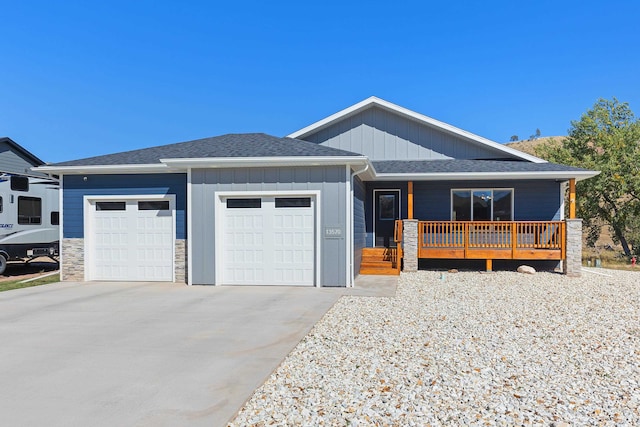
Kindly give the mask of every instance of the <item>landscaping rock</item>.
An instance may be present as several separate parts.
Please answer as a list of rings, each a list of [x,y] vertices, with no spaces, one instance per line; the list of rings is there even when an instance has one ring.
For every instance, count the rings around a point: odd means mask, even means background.
[[[533,267],[525,265],[522,265],[517,268],[517,272],[527,274],[536,274],[536,271]]]

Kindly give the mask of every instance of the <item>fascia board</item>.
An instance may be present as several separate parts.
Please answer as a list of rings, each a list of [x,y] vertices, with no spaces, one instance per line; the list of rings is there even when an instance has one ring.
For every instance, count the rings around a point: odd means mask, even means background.
[[[473,142],[490,147],[521,159],[537,163],[546,163],[547,161],[538,157],[504,146],[504,145],[451,125],[384,100],[373,96],[314,123],[287,136],[291,138],[303,138],[309,134],[320,130],[340,120],[355,114],[373,105],[379,106],[384,109],[404,116],[444,131],[467,139]]]
[[[365,164],[369,160],[364,156],[337,156],[315,157],[310,156],[306,157],[258,157],[210,158],[176,158],[160,159],[161,162],[169,166],[182,168],[193,167],[221,168],[236,167],[254,167],[295,166],[343,165],[356,164]]]
[[[53,165],[41,166],[31,169],[49,173],[76,174],[81,174],[85,173],[90,174],[94,174],[98,173],[107,174],[136,173],[175,173],[186,172],[183,170],[175,170],[170,168],[165,164],[134,164],[130,165],[89,165],[67,166],[55,166]]]
[[[590,178],[599,174],[599,171],[594,171],[574,172],[568,171],[564,172],[560,171],[541,171],[539,172],[494,172],[472,173],[434,173],[412,174],[405,174],[383,173],[375,175],[375,180],[380,181],[433,181],[456,180],[498,180],[502,179],[525,180],[547,180],[551,179],[562,180],[566,180],[574,178],[578,181]]]

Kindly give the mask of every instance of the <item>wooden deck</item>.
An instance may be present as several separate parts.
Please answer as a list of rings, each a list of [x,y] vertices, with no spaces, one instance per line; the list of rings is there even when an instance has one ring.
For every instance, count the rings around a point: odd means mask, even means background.
[[[489,260],[498,259],[531,260],[564,260],[566,255],[565,240],[565,223],[561,221],[511,221],[507,222],[489,221],[418,221],[418,258],[453,259],[483,259],[488,260],[487,266],[491,267]]]

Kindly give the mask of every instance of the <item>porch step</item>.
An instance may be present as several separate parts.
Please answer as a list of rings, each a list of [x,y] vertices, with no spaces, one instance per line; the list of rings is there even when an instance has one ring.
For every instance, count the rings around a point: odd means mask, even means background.
[[[399,275],[400,270],[396,265],[396,248],[363,248],[360,270],[360,274],[381,275]]]
[[[399,270],[392,268],[384,268],[370,267],[366,267],[361,265],[360,272],[360,274],[367,275],[398,275],[400,274]]]

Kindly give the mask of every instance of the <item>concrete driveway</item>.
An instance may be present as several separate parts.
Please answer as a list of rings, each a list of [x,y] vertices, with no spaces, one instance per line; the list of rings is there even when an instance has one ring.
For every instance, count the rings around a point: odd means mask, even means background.
[[[51,426],[217,426],[224,425],[310,329],[346,290],[274,287],[212,287],[159,283],[60,283],[0,293],[0,416],[3,425],[28,426],[44,425]]]

